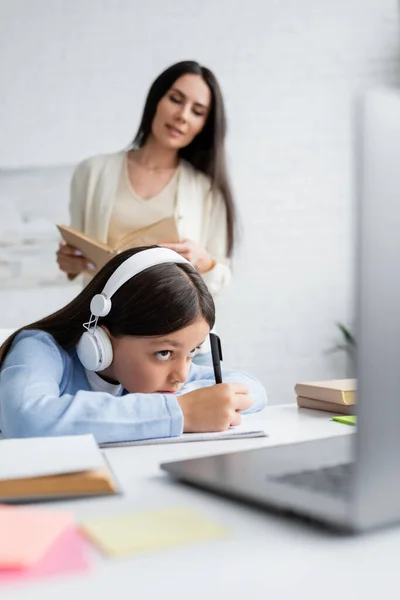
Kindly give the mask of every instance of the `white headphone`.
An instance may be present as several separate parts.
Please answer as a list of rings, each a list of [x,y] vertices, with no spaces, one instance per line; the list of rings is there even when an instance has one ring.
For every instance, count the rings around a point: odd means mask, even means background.
[[[96,294],[92,299],[90,305],[91,315],[88,323],[82,324],[86,330],[80,338],[76,349],[79,360],[88,371],[100,371],[111,365],[113,358],[113,354],[111,342],[106,332],[101,328],[97,327],[98,318],[108,315],[112,307],[111,298],[116,291],[125,283],[139,273],[155,265],[166,263],[185,263],[192,266],[190,262],[177,253],[167,248],[158,247],[142,251],[130,257],[118,267],[107,282],[101,294]]]

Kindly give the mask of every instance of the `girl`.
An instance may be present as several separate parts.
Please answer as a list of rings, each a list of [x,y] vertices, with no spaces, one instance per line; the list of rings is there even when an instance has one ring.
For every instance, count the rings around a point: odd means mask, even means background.
[[[178,436],[183,432],[221,431],[241,422],[240,413],[260,410],[266,403],[265,391],[259,382],[247,375],[225,371],[223,384],[214,385],[213,369],[191,364],[197,348],[207,336],[214,324],[215,312],[213,299],[199,273],[185,258],[169,249],[152,247],[125,251],[105,265],[82,292],[67,306],[50,316],[28,326],[11,336],[0,349],[0,431],[7,437],[42,436],[93,433],[99,443],[160,437]]]
[[[201,275],[213,295],[217,294],[230,280],[229,258],[233,252],[235,227],[235,208],[226,170],[224,144],[226,129],[226,121],[223,99],[217,80],[211,71],[192,61],[183,61],[172,66],[158,76],[150,88],[137,134],[130,148],[117,153],[92,157],[79,164],[72,179],[70,210],[72,227],[114,246],[123,236],[168,217],[175,217],[180,239],[179,244],[167,239],[158,241],[163,245],[178,252],[193,264]],[[72,247],[62,244],[56,254],[60,269],[68,274],[70,279],[83,272],[85,285],[91,278],[90,272],[94,267]],[[207,344],[200,349],[200,355],[210,351]]]

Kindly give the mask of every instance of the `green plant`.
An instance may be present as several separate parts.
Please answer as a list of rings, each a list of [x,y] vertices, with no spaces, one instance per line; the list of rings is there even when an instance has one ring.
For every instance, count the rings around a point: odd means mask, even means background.
[[[351,332],[346,326],[341,323],[336,323],[336,327],[339,329],[341,336],[341,341],[337,343],[327,351],[328,354],[337,352],[344,351],[348,354],[350,358],[354,358],[356,346],[355,338]]]
[[[341,323],[336,323],[336,327],[338,328],[341,335],[341,341],[337,343],[331,348],[327,352],[328,354],[343,351],[347,354],[347,370],[346,377],[355,377],[356,367],[356,344],[355,337],[347,327]]]
[[[335,345],[332,351],[345,351],[351,354],[353,354],[355,350],[356,344],[355,339],[353,335],[347,327],[341,323],[336,323],[337,327],[341,333],[343,338],[342,342]]]

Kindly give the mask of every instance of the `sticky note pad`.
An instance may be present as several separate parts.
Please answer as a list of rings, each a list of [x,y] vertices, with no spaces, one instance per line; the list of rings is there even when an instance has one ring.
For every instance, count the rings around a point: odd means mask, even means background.
[[[19,569],[31,566],[41,559],[46,551],[62,532],[73,525],[74,519],[71,513],[20,507],[0,506],[0,569],[9,568]]]
[[[89,562],[86,556],[87,552],[85,540],[82,538],[82,534],[73,526],[64,531],[48,549],[42,558],[32,566],[24,569],[0,569],[0,585],[10,584],[16,582],[25,582],[40,578],[71,574],[86,571],[89,566]]]
[[[352,415],[340,415],[342,416],[338,416],[332,417],[332,420],[335,421],[345,424],[349,425],[353,425],[353,426],[357,424],[357,417]]]
[[[159,510],[143,511],[131,514],[102,518],[86,521],[81,525],[82,529],[97,546],[106,554],[110,556],[121,556],[171,547],[221,537],[228,531],[217,523],[198,512],[185,508],[175,507]]]

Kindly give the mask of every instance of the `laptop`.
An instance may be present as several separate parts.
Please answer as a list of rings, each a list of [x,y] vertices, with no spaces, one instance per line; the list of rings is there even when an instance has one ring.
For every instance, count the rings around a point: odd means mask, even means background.
[[[355,307],[356,311],[357,369],[357,431],[351,435],[201,458],[165,463],[160,467],[177,479],[204,489],[266,508],[280,510],[348,532],[361,532],[400,521],[400,204],[400,92],[393,89],[375,89],[365,92],[355,103],[357,207],[356,212],[357,234]]]

